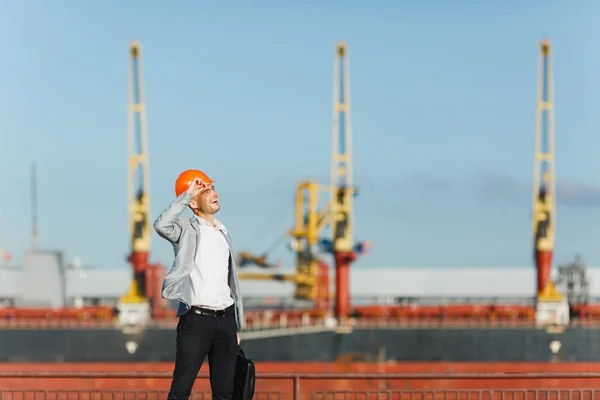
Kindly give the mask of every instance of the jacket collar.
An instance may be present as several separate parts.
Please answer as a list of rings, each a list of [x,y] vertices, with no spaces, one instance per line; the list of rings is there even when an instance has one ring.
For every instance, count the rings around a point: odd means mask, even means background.
[[[200,223],[198,218],[195,214],[190,218],[190,222],[196,233],[197,240],[199,238],[200,232]],[[219,221],[215,219],[216,224],[219,229],[225,238],[229,246],[231,247],[230,238],[229,238],[227,230],[223,224]]]
[[[202,224],[207,225],[205,226],[210,226],[210,224],[195,215],[191,217],[190,221],[192,225],[195,229],[198,229],[199,225]],[[217,229],[221,230],[222,232],[227,233],[227,229],[226,228],[219,220],[215,219],[215,224]]]

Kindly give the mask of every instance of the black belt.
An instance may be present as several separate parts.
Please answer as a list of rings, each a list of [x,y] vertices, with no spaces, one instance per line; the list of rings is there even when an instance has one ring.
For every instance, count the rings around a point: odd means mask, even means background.
[[[191,310],[197,314],[202,315],[214,317],[223,317],[229,314],[233,306],[231,306],[226,309],[220,310],[216,310],[198,307],[197,306],[193,306],[192,305]]]

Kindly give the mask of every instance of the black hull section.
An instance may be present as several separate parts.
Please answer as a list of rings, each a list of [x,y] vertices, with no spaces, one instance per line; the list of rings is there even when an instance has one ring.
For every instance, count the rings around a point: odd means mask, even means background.
[[[560,334],[550,334],[543,330],[529,329],[356,329],[350,334],[338,334],[329,332],[244,340],[242,344],[247,355],[255,361],[314,361],[333,362],[340,356],[351,354],[366,361],[376,361],[379,356],[399,361],[533,361],[543,362],[553,360],[587,362],[600,360],[600,329],[572,328]],[[170,362],[174,360],[175,350],[175,331],[167,329],[151,329],[135,334],[124,334],[121,330],[97,329],[53,329],[45,330],[23,329],[0,330],[0,362]],[[550,349],[552,341],[559,341],[561,346],[556,357]]]

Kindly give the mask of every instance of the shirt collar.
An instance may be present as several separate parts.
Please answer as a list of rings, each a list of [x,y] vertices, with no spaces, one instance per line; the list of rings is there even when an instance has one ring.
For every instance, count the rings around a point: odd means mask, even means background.
[[[227,235],[227,231],[225,227],[221,222],[216,219],[214,219],[215,224],[217,229],[221,231]],[[196,215],[197,216],[195,216],[198,222],[201,226],[209,227],[213,227],[211,224],[202,218]]]

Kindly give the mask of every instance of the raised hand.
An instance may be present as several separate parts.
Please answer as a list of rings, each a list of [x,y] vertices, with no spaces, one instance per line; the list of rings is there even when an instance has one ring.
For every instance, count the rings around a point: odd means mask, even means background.
[[[206,184],[199,178],[196,178],[191,181],[189,188],[188,186],[187,193],[189,194],[193,197],[195,197],[205,188]]]

